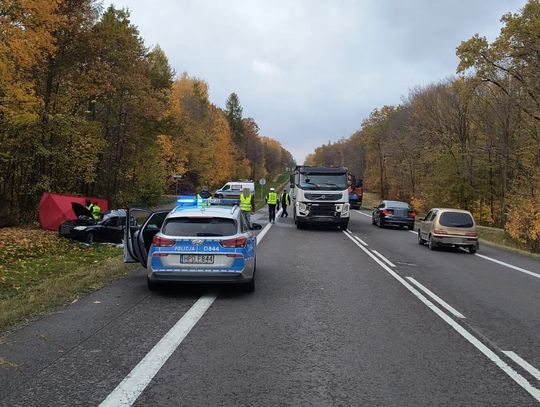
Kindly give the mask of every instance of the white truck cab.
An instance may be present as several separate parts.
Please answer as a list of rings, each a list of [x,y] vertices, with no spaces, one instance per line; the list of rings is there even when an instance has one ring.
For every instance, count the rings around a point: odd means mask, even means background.
[[[309,224],[317,224],[334,225],[343,230],[347,228],[350,217],[350,209],[348,187],[348,170],[344,167],[297,166],[290,178],[290,184],[294,213],[294,218],[296,225],[300,229]]]
[[[214,196],[217,198],[238,198],[242,192],[244,188],[248,188],[253,196],[255,193],[255,185],[253,181],[247,180],[240,181],[234,181],[228,182],[219,189],[215,191]]]

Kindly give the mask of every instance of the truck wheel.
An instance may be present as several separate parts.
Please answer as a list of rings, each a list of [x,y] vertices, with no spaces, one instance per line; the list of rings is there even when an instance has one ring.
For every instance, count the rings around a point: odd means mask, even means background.
[[[342,230],[347,230],[348,226],[348,223],[344,224],[339,225],[339,229]]]
[[[297,230],[298,229],[304,229],[304,224],[302,222],[298,221],[296,221]]]

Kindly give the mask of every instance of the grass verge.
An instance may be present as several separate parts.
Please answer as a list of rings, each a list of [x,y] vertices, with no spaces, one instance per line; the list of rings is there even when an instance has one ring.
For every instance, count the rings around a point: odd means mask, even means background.
[[[75,301],[81,294],[101,288],[108,282],[127,274],[133,267],[124,266],[121,255],[122,250],[114,246],[102,245],[90,246],[59,237],[55,232],[44,231],[34,227],[0,228],[0,330],[25,319],[45,313],[53,306]]]

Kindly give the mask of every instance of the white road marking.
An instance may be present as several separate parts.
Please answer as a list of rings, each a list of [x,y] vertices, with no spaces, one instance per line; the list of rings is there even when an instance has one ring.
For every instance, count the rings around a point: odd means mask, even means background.
[[[412,286],[398,274],[368,250],[361,245],[349,234],[343,231],[354,243],[408,290],[438,316],[494,363],[506,374],[526,391],[535,399],[540,402],[540,390],[530,384],[528,380],[517,372],[495,353],[459,324],[430,301],[421,293]]]
[[[537,369],[519,356],[515,353],[511,351],[503,351],[503,353],[507,355],[510,358],[533,376],[538,380],[540,381],[540,370]]]
[[[372,249],[373,254],[374,253],[384,261],[390,266],[392,267],[396,267],[396,265],[394,264],[388,259],[380,253],[377,251]]]
[[[207,293],[200,297],[197,301],[167,333],[108,396],[100,405],[100,407],[108,407],[131,406],[169,358],[216,299],[218,294],[216,293]]]
[[[169,358],[187,336],[191,330],[203,316],[217,298],[219,293],[213,292],[208,292],[200,297],[195,303],[182,317],[161,339],[131,371],[107,397],[99,406],[102,407],[130,407],[145,389]],[[272,223],[268,223],[257,236],[257,244],[261,241],[272,226]],[[276,213],[277,217],[281,212],[281,210]]]
[[[482,258],[507,267],[521,272],[532,276],[538,278],[540,278],[540,274],[535,273],[530,271],[504,262],[484,255],[476,253],[475,256]]]
[[[418,232],[413,230],[409,230],[409,232],[417,235],[418,233]]]
[[[356,212],[362,215],[366,216],[370,218],[372,218],[372,215],[364,213],[359,210],[354,210],[354,212]]]
[[[368,246],[368,244],[360,238],[358,236],[354,236],[355,240],[356,239],[365,246]]]
[[[452,314],[458,318],[464,318],[466,317],[438,296],[428,289],[423,285],[417,281],[412,277],[406,277],[408,280],[419,288],[432,298],[434,300],[446,309]]]

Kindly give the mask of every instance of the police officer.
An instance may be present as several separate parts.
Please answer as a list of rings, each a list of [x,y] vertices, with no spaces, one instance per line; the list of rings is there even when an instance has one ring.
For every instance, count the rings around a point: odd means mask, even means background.
[[[280,201],[282,209],[281,217],[288,217],[287,207],[290,203],[290,197],[286,189],[284,189],[280,197]]]
[[[93,217],[96,222],[100,220],[101,216],[101,209],[97,203],[98,202],[94,202],[91,208],[92,217]]]
[[[203,186],[201,191],[197,195],[197,204],[199,207],[204,206],[208,206],[209,204],[206,200],[212,197],[211,193],[208,190],[208,186]]]
[[[250,192],[249,188],[244,188],[239,198],[241,211],[245,214],[249,222],[250,220],[250,215],[253,210],[254,212],[255,205],[253,197]]]
[[[86,200],[85,202],[85,206],[88,211],[92,212],[92,206],[93,206],[90,200]]]
[[[266,198],[266,203],[268,204],[269,216],[269,222],[274,223],[275,221],[276,207],[278,200],[278,196],[274,188],[270,188],[270,190],[267,195]]]

